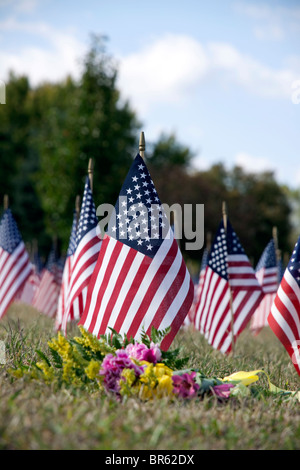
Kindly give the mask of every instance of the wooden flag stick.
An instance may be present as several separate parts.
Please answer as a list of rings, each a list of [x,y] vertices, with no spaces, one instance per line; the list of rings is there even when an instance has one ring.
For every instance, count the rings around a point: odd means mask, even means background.
[[[212,235],[210,231],[208,233],[207,231],[206,242],[206,248],[209,253],[211,247],[211,243]]]
[[[232,293],[229,281],[229,279],[228,278],[229,287],[230,301],[231,321],[231,326],[232,346],[232,352],[234,356],[235,341],[234,343],[234,319],[233,304]],[[225,201],[224,200],[222,206],[223,222],[226,235],[227,233],[227,206]]]
[[[88,168],[88,174],[90,182],[91,191],[93,192],[93,176],[94,166],[93,159],[91,158],[89,159]]]
[[[9,205],[9,198],[7,194],[5,194],[3,200],[3,204],[4,210],[8,209]]]
[[[142,158],[146,157],[145,156],[145,138],[143,130],[140,135],[139,146],[139,153]]]

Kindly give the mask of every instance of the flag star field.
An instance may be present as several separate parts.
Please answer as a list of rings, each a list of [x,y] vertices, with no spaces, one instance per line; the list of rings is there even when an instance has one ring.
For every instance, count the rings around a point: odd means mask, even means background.
[[[157,252],[169,230],[169,223],[149,173],[141,156],[137,155],[123,185],[108,227],[108,235],[146,255],[153,258]]]

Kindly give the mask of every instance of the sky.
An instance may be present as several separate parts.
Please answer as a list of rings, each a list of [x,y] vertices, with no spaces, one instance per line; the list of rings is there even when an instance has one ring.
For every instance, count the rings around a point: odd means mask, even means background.
[[[195,155],[192,162],[194,168],[203,170],[220,161],[229,169],[238,164],[249,172],[273,171],[277,181],[292,188],[300,188],[300,1],[210,0],[138,0],[0,0],[0,80],[7,80],[9,70],[29,76],[32,87],[46,81],[57,82],[70,74],[78,78],[80,71],[80,60],[91,45],[91,34],[107,35],[107,52],[115,59],[118,70],[118,86],[122,99],[127,100],[136,112],[145,134],[147,155],[147,142],[156,142],[161,135],[174,133],[178,142],[189,147]]]

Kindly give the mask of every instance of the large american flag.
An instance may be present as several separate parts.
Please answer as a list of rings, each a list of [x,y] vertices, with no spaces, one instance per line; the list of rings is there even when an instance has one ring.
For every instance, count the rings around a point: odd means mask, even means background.
[[[61,273],[62,269],[59,263],[55,246],[50,251],[46,265],[42,271],[41,276],[40,282],[38,288],[35,293],[32,303],[33,307],[37,309],[40,312],[51,318],[55,318],[57,311],[59,291],[60,287],[60,283],[62,275]]]
[[[258,282],[253,269],[238,238],[229,221],[227,223],[227,230],[225,231],[223,220],[221,221],[212,245],[196,310],[195,321],[195,328],[201,332],[212,346],[224,353],[230,352],[237,337],[244,329],[263,297],[262,289]]]
[[[152,326],[159,330],[171,327],[171,331],[165,337],[161,345],[162,349],[168,349],[189,310],[193,300],[194,288],[192,281],[152,180],[144,161],[138,153],[134,160],[123,185],[106,233],[104,237],[95,269],[89,286],[85,311],[79,323],[96,336],[108,333],[111,327],[121,334],[138,339],[143,331],[150,335]]]
[[[251,329],[254,334],[258,334],[264,326],[268,326],[267,319],[278,288],[279,278],[279,266],[277,261],[275,243],[274,239],[271,239],[264,250],[260,259],[256,267],[256,276],[263,290],[264,295],[263,299],[251,318]]]
[[[74,209],[72,226],[69,241],[63,273],[58,302],[58,306],[56,318],[55,325],[56,330],[60,330],[62,326],[62,322],[66,311],[69,295],[69,290],[72,268],[72,264],[76,247],[77,216],[76,210]],[[78,319],[80,318],[79,313],[79,304],[77,303],[71,306],[70,311],[69,320]]]
[[[6,313],[8,308],[15,298],[18,292],[22,287],[32,272],[32,268],[30,260],[16,222],[9,207],[3,213],[0,220],[0,319]]]
[[[275,334],[282,343],[291,358],[295,368],[300,376],[300,236],[296,243],[291,257],[282,279],[268,317],[268,321],[269,325]]]
[[[83,313],[86,300],[88,286],[95,267],[102,241],[100,235],[100,230],[98,226],[98,220],[96,214],[96,210],[90,185],[89,177],[87,175],[84,189],[75,243],[76,245],[74,253],[72,256],[72,262],[68,296],[62,322],[62,329],[66,334],[67,325],[70,315],[74,315],[75,311],[77,316],[81,317]]]

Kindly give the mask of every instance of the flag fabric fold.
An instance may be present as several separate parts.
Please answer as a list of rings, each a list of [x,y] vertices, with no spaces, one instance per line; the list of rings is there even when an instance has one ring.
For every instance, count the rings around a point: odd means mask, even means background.
[[[90,185],[89,177],[87,175],[85,183],[78,225],[76,233],[75,250],[72,254],[71,267],[71,272],[69,276],[69,285],[67,297],[65,303],[65,308],[62,320],[62,331],[66,333],[68,320],[74,316],[81,317],[83,313],[86,300],[88,286],[95,267],[102,241],[100,235],[96,213],[96,210]]]
[[[32,266],[24,243],[15,220],[9,207],[3,213],[0,220],[0,319],[6,313],[10,305],[14,300],[18,292],[23,288],[24,284],[32,272]]]
[[[35,293],[34,297],[32,301],[32,306],[41,313],[42,313],[51,318],[55,318],[57,312],[58,300],[61,277],[61,267],[58,262],[58,259],[55,247],[53,247],[50,252],[48,258],[47,262],[41,273],[41,277],[38,288]]]
[[[300,236],[296,243],[291,257],[282,279],[268,317],[268,324],[274,333],[284,346],[289,355],[298,374],[300,375]]]
[[[194,293],[194,286],[167,218],[144,160],[138,154],[134,160],[123,185],[113,213],[110,219],[88,290],[84,313],[79,323],[87,330],[98,337],[102,334],[107,334],[112,327],[119,333],[138,339],[144,331],[151,336],[151,327],[162,330],[171,326],[171,330],[165,337],[161,345],[162,349],[168,349],[190,308]]]
[[[264,250],[260,259],[256,267],[256,276],[263,290],[264,296],[261,302],[251,318],[251,330],[255,335],[259,333],[263,327],[268,326],[267,318],[271,310],[271,307],[278,289],[279,275],[279,266],[276,257],[276,251],[274,239],[271,239]]]
[[[230,352],[238,336],[244,329],[263,297],[262,289],[257,280],[255,273],[241,244],[229,221],[227,223],[227,230],[225,231],[223,220],[221,221],[209,254],[206,268],[196,309],[194,324],[196,329],[200,331],[214,348],[226,354]]]
[[[76,210],[74,209],[72,226],[69,241],[63,273],[58,302],[58,306],[55,324],[55,329],[60,330],[62,326],[62,322],[67,308],[70,282],[72,270],[72,266],[76,245],[77,218]],[[79,304],[77,303],[71,306],[68,320],[79,320],[80,316],[80,311]]]

